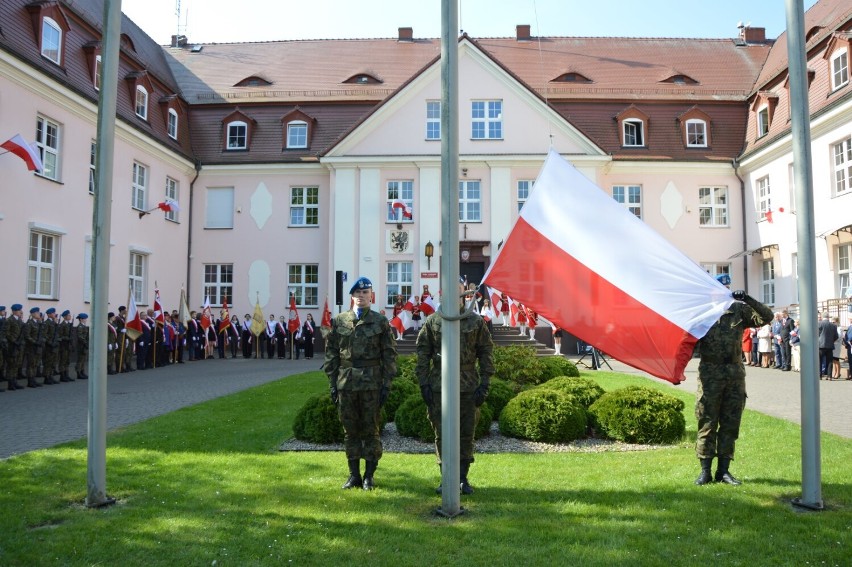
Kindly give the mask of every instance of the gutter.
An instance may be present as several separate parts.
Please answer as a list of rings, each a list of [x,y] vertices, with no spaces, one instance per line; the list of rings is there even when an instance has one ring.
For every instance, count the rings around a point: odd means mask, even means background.
[[[195,161],[195,176],[190,183],[190,189],[188,215],[187,257],[186,268],[186,289],[187,303],[191,304],[189,299],[191,287],[191,269],[192,247],[193,206],[194,202],[194,185],[202,170],[202,165],[200,161]]]
[[[736,158],[733,158],[731,162],[735,176],[736,176],[740,183],[741,209],[743,214],[742,219],[742,250],[748,250],[747,243],[747,238],[745,206],[746,202],[745,193],[745,184],[743,179],[738,172],[739,163]],[[744,289],[747,294],[749,293],[748,262],[750,261],[747,254],[743,256]]]

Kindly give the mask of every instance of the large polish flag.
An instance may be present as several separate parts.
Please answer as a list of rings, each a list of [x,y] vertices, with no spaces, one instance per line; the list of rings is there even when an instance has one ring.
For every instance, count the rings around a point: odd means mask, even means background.
[[[422,313],[427,317],[432,314],[436,311],[436,305],[431,295],[430,295],[425,298],[422,298],[420,308]]]
[[[10,139],[0,144],[0,148],[5,149],[21,158],[26,164],[29,171],[42,171],[43,166],[38,150],[28,143],[20,134],[16,134]]]
[[[413,327],[413,316],[414,296],[412,295],[404,305],[403,309],[395,316],[390,321],[390,325],[394,327],[402,335],[409,328]]]
[[[733,302],[732,294],[697,264],[585,177],[552,149],[515,225],[483,279],[488,285],[504,291],[567,331],[624,363],[676,384],[685,379],[683,372],[692,355],[694,346]]]

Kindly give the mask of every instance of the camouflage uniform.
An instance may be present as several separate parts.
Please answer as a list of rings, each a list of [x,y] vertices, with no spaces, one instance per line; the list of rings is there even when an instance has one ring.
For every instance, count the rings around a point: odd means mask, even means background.
[[[6,349],[5,332],[6,316],[0,316],[0,381],[5,381],[5,353]]]
[[[25,341],[25,354],[27,371],[28,387],[38,387],[41,385],[35,380],[39,373],[39,366],[41,362],[41,353],[44,343],[43,334],[43,324],[32,316],[25,325],[24,333]]]
[[[79,324],[74,330],[76,338],[77,359],[76,364],[76,372],[78,378],[88,378],[86,372],[88,364],[89,332],[89,327],[85,325]]]
[[[58,384],[52,377],[56,373],[56,369],[58,342],[58,326],[54,318],[48,317],[42,323],[43,348],[42,357],[43,374],[45,378],[44,384]]]
[[[324,369],[330,381],[330,386],[339,392],[338,410],[345,434],[344,444],[348,461],[361,459],[376,462],[382,457],[382,445],[380,437],[380,413],[381,389],[389,390],[391,383],[397,372],[396,361],[396,344],[393,333],[386,317],[367,309],[359,321],[353,311],[344,312],[335,317],[326,343]]]
[[[107,343],[107,373],[112,374],[116,373],[119,342],[117,328],[108,322]]]
[[[742,359],[742,336],[744,329],[763,326],[772,320],[774,315],[768,307],[746,295],[743,302],[735,301],[698,343],[700,355],[698,386],[695,411],[698,424],[696,451],[698,458],[711,460],[718,455],[720,459],[720,467],[733,459],[735,445],[746,400],[745,371]]]
[[[18,389],[17,381],[20,377],[20,373],[23,357],[24,331],[24,324],[20,317],[14,315],[7,318],[5,324],[3,337],[6,345],[6,354],[5,359],[6,363],[5,372],[5,377],[8,383],[8,390]]]
[[[473,449],[475,428],[479,418],[479,409],[475,402],[475,392],[481,385],[486,393],[494,372],[493,357],[493,342],[484,320],[478,314],[474,314],[459,321],[460,343],[460,459],[464,478],[469,465],[474,461]],[[422,390],[426,387],[430,388],[432,393],[431,405],[427,403],[429,420],[435,432],[436,453],[440,465],[441,459],[441,342],[442,318],[435,312],[427,318],[416,339],[417,361],[415,371]],[[477,371],[477,360],[480,366]]]
[[[71,322],[63,319],[59,324],[57,328],[58,352],[58,368],[60,377],[60,381],[67,382],[75,380],[68,376],[68,369],[72,344],[72,334],[73,328]]]

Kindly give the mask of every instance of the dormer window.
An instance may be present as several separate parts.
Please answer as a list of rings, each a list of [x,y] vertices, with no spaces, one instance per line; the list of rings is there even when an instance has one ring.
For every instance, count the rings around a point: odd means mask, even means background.
[[[757,110],[757,131],[758,137],[762,137],[768,133],[770,124],[769,119],[769,110],[768,106],[764,106]]]
[[[316,120],[301,110],[297,107],[282,117],[282,125],[284,125],[284,133],[285,149],[307,149],[310,145],[312,133]]]
[[[687,75],[680,73],[676,73],[669,76],[660,82],[673,84],[678,85],[693,85],[698,84],[698,81]]]
[[[31,2],[25,6],[31,17],[33,34],[36,39],[40,55],[55,64],[60,66],[64,65],[66,39],[70,26],[59,2]]]
[[[125,49],[135,53],[136,51],[135,46],[133,41],[128,34],[122,33],[120,36],[120,43],[121,47],[125,48]]]
[[[51,18],[45,17],[42,22],[41,54],[45,57],[58,65],[61,64],[62,46],[62,38],[63,34],[62,30],[57,22]]]
[[[167,132],[169,137],[176,140],[178,133],[178,116],[177,112],[173,109],[168,109]]]
[[[649,121],[648,116],[633,105],[632,105],[615,117],[619,125],[621,142],[623,147],[647,147],[647,129]]]
[[[350,77],[343,82],[345,83],[363,85],[378,84],[382,84],[383,81],[372,74],[364,72],[365,73],[359,73]]]
[[[256,121],[245,114],[241,110],[237,109],[226,116],[223,121],[224,150],[229,151],[248,150],[250,147],[253,130],[256,126]]]
[[[100,54],[95,56],[94,75],[94,86],[96,90],[100,90],[101,84],[101,76],[102,62],[102,58]]]
[[[852,31],[836,31],[831,38],[827,46],[823,56],[827,63],[830,80],[830,87],[832,92],[844,87],[849,83],[849,71],[850,51],[852,51]]]
[[[141,85],[136,87],[135,106],[135,114],[140,118],[147,121],[148,113],[148,97],[149,99],[148,91]]]
[[[759,138],[768,134],[773,120],[774,112],[779,96],[770,91],[759,91],[752,104],[751,109],[754,113],[756,132],[756,137]]]
[[[125,79],[130,90],[131,101],[135,115],[142,120],[148,120],[149,112],[148,106],[150,97],[154,94],[154,89],[146,70],[134,71],[128,74]]]
[[[579,73],[575,72],[566,72],[552,80],[551,82],[560,82],[571,83],[586,84],[594,82],[587,77]]]
[[[711,122],[710,117],[698,108],[694,106],[678,117],[685,146],[688,148],[705,148],[710,146],[710,131],[709,126]]]
[[[256,76],[250,76],[243,79],[234,85],[236,87],[254,87],[269,86],[273,84],[270,81],[262,77]]]

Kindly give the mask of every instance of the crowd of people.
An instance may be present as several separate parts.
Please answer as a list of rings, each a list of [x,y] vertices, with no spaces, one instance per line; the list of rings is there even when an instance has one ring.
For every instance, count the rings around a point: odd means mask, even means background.
[[[794,321],[786,309],[775,313],[772,321],[760,327],[747,328],[743,331],[742,346],[744,361],[747,366],[779,369],[783,371],[801,371],[800,347],[801,341],[798,321]],[[826,312],[821,315],[818,326],[818,338],[820,379],[831,380],[852,380],[852,324],[844,329],[840,327],[839,317],[832,317]],[[842,360],[848,361],[845,376],[842,371]]]

